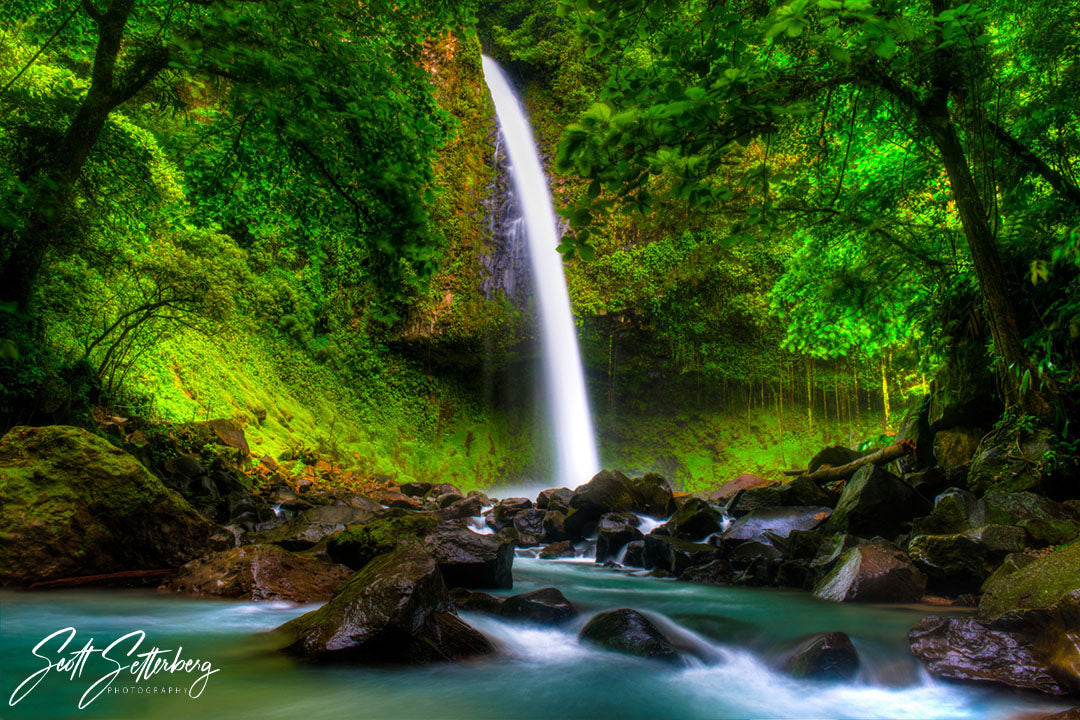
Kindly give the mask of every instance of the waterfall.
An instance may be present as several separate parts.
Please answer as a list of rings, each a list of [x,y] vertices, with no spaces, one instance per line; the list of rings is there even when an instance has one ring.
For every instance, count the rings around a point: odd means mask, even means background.
[[[561,256],[557,251],[559,236],[554,210],[543,168],[527,117],[508,80],[496,62],[484,55],[482,59],[485,81],[491,94],[509,160],[514,195],[528,243],[542,329],[541,341],[550,418],[553,427],[558,468],[556,482],[572,488],[587,481],[600,469],[575,328],[567,291]]]

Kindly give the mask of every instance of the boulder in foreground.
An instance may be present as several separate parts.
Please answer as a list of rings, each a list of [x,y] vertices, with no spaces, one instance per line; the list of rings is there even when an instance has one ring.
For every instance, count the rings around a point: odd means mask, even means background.
[[[680,662],[680,657],[671,641],[646,617],[636,610],[624,608],[599,613],[590,620],[581,631],[579,638],[616,652],[669,662]]]
[[[0,515],[0,586],[25,585],[50,579],[179,566],[223,544],[211,538],[217,529],[176,492],[168,489],[135,458],[83,429],[69,426],[15,427],[0,439],[0,497],[4,506]]]
[[[486,637],[458,618],[435,559],[417,545],[408,545],[374,559],[342,585],[332,599],[324,606],[282,625],[278,630],[286,637],[285,652],[311,661],[373,664],[384,663],[405,663],[414,664],[461,659],[493,652],[493,647]]]

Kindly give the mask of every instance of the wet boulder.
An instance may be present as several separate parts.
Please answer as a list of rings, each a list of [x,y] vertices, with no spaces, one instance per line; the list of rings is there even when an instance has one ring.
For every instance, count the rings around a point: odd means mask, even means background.
[[[544,521],[548,511],[538,508],[529,508],[518,511],[513,517],[512,525],[519,534],[519,536],[530,536],[538,540],[535,544],[539,544],[539,539],[545,534]]]
[[[834,507],[837,502],[837,497],[820,488],[814,481],[805,476],[801,476],[783,484],[738,492],[731,499],[726,507],[727,514],[737,518],[759,508],[796,506],[817,506]]]
[[[574,491],[567,488],[554,488],[541,491],[536,499],[536,507],[547,510],[561,512],[565,514],[570,508],[570,502],[574,495]]]
[[[542,533],[540,537],[543,542],[550,543],[571,540],[571,535],[566,528],[566,516],[563,512],[552,510],[547,510],[543,516],[542,527]]]
[[[672,490],[666,479],[659,474],[651,473],[631,480],[631,485],[636,495],[636,512],[658,519],[666,519],[675,512],[676,508]]]
[[[913,654],[919,659],[932,674],[948,679],[999,684],[1016,688],[1034,690],[1055,695],[1064,695],[1067,691],[1055,674],[1054,668],[1037,648],[1037,633],[1013,621],[1006,619],[995,622],[984,622],[971,618],[928,616],[915,625],[909,634]]]
[[[574,537],[583,537],[592,534],[601,516],[610,512],[634,512],[641,504],[631,480],[620,472],[604,470],[597,474],[587,483],[577,488],[570,502],[570,510],[567,514],[566,528]]]
[[[627,543],[625,553],[622,561],[624,566],[639,567],[643,567],[644,563],[644,540],[638,540]]]
[[[719,532],[721,528],[721,512],[700,498],[690,497],[678,510],[664,526],[668,533],[673,536],[682,539],[696,541],[701,540],[712,534]]]
[[[423,543],[429,552],[436,560],[448,587],[483,588],[512,588],[512,565],[514,557],[514,545],[492,535],[479,535],[465,527],[449,523],[442,523],[423,538]]]
[[[275,544],[291,551],[300,551],[312,548],[323,539],[352,525],[374,521],[379,514],[366,510],[359,510],[348,506],[332,505],[321,505],[306,510],[283,524],[269,530],[246,534],[243,538],[244,544]]]
[[[457,520],[480,516],[483,508],[481,497],[471,496],[453,502],[448,505],[442,506],[434,513],[442,520]]]
[[[777,507],[757,509],[733,521],[722,535],[723,541],[738,540],[749,540],[760,537],[766,530],[780,537],[786,538],[794,531],[802,531],[811,530],[819,526],[828,519],[832,512],[829,507]]]
[[[494,596],[488,593],[477,591],[473,591],[463,588],[455,588],[450,590],[449,595],[456,607],[461,610],[499,615],[506,598]]]
[[[571,620],[578,615],[578,611],[557,588],[547,587],[530,592],[509,597],[501,606],[500,613],[505,618],[516,620],[527,620],[533,622],[548,624],[557,624]]]
[[[992,523],[1014,525],[1024,529],[1032,545],[1039,547],[1064,544],[1077,537],[1080,532],[1080,515],[1068,504],[1056,502],[1040,495],[1030,492],[1020,492],[1010,493],[993,491],[988,493],[980,500],[985,508],[987,521]]]
[[[225,543],[214,538],[219,528],[200,515],[179,493],[167,488],[135,458],[82,428],[64,426],[14,427],[0,439],[0,538],[0,586],[12,586],[68,577],[179,566],[212,550],[223,549]]]
[[[981,681],[1057,694],[1080,692],[1080,667],[1074,638],[1080,635],[1080,541],[1074,541],[1042,557],[1005,563],[984,585],[977,618],[951,618],[927,617],[909,635],[913,652],[933,674],[948,678]]]
[[[577,553],[575,546],[572,542],[565,540],[551,543],[540,550],[539,557],[543,559],[549,559],[569,557],[574,557]]]
[[[833,569],[815,586],[814,593],[819,598],[841,602],[868,602],[891,603],[916,602],[922,598],[927,579],[910,560],[907,555],[887,542],[878,541],[857,546],[847,551]]]
[[[438,508],[445,508],[465,499],[465,497],[459,493],[455,493],[451,492],[435,496],[435,503]],[[477,503],[479,503],[479,499],[477,497]]]
[[[421,481],[412,481],[401,484],[399,487],[400,492],[405,495],[410,497],[421,498],[431,491],[433,483]]]
[[[908,544],[908,553],[917,566],[927,575],[930,589],[950,594],[975,593],[1008,554],[1023,551],[1026,535],[1021,528],[1002,525],[986,525],[980,528],[959,533],[940,535],[921,535],[913,537]]]
[[[421,501],[398,491],[390,490],[385,490],[376,494],[375,498],[379,503],[388,508],[410,510],[421,510],[425,507]]]
[[[719,558],[703,565],[687,568],[678,577],[679,581],[713,585],[724,585],[733,583],[735,573],[727,560]]]
[[[935,497],[933,508],[928,516],[914,519],[912,533],[918,535],[926,535],[960,533],[987,524],[986,505],[967,490],[958,488],[949,488]]]
[[[292,553],[276,545],[249,545],[214,553],[192,561],[182,567],[163,585],[161,589],[190,595],[222,597],[255,601],[276,600],[301,603],[328,600],[336,587],[352,574],[352,570],[346,566]]]
[[[858,654],[848,635],[842,631],[816,634],[799,642],[780,663],[781,669],[796,678],[822,681],[845,682],[853,680],[858,672],[860,662]]]
[[[866,465],[859,469],[845,485],[831,518],[831,525],[842,531],[869,536],[892,537],[900,533],[905,523],[920,515],[925,515],[930,509],[929,503],[898,477],[874,465]]]
[[[678,538],[651,533],[644,538],[642,561],[645,569],[657,568],[678,575],[688,568],[706,564],[719,556],[719,550],[712,545],[696,543]]]
[[[624,608],[599,613],[590,620],[581,631],[580,638],[610,651],[673,663],[680,663],[680,657],[674,645],[653,622],[636,610]]]
[[[598,563],[616,557],[624,546],[635,540],[642,540],[644,536],[638,528],[640,524],[640,519],[632,513],[607,513],[601,517],[597,530],[596,559]]]
[[[531,500],[524,498],[508,498],[499,501],[485,514],[488,526],[497,532],[503,528],[512,526],[514,517],[520,512],[533,507]]]
[[[286,653],[312,661],[374,664],[393,663],[413,664],[462,659],[494,652],[491,643],[481,634],[459,619],[435,559],[416,545],[407,545],[373,560],[342,585],[332,599],[321,608],[294,619],[279,628]]]

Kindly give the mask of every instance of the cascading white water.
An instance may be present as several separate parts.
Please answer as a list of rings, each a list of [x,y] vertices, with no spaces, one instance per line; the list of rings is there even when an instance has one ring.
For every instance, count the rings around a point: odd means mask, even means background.
[[[485,79],[494,103],[501,133],[505,140],[516,203],[524,223],[533,270],[542,331],[542,345],[551,417],[556,445],[557,483],[573,488],[589,480],[600,469],[574,323],[569,301],[561,257],[557,250],[559,234],[547,182],[527,117],[502,69],[491,58],[484,56],[482,60]]]

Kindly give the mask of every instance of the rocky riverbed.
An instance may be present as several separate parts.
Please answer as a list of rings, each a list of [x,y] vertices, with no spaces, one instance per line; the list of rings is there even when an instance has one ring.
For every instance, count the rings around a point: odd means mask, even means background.
[[[736,614],[724,612],[704,636],[640,604],[631,583],[616,604],[584,602],[557,584],[517,592],[515,562],[595,567],[593,571],[641,584],[645,598],[659,580],[667,587],[740,589],[776,587],[807,592],[820,604],[923,607],[908,615],[906,669],[871,684],[911,686],[922,676],[1064,698],[1080,693],[1080,669],[1072,639],[1080,630],[1080,506],[1027,490],[971,492],[935,465],[897,475],[868,462],[840,483],[822,487],[809,472],[780,485],[743,476],[732,487],[697,496],[674,492],[660,475],[631,478],[604,470],[577,488],[551,488],[533,497],[494,498],[439,483],[383,484],[364,492],[270,481],[257,488],[242,488],[189,502],[191,484],[172,487],[133,455],[81,429],[56,426],[12,429],[0,442],[0,466],[4,487],[0,576],[7,587],[160,583],[159,594],[323,604],[284,623],[270,637],[266,651],[306,663],[374,667],[480,662],[507,654],[506,643],[490,628],[532,627],[588,650],[688,669],[716,665],[731,648],[754,646],[753,656],[774,674],[802,682],[853,683],[881,662],[838,624],[765,648],[758,632],[744,635]],[[833,448],[834,463],[850,460],[844,448]],[[218,435],[223,448],[239,439]]]

